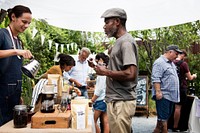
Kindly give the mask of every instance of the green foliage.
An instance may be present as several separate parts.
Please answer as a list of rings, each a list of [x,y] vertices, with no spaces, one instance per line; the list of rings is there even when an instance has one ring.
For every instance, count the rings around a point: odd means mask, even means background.
[[[4,20],[1,24],[0,22],[0,28],[4,28],[7,27],[10,21],[8,17],[4,18]]]
[[[200,78],[199,73],[200,75],[199,70],[200,69],[198,65],[200,64],[200,54],[190,54],[188,60],[189,60],[188,64],[190,67],[191,74],[196,73],[197,73],[197,78],[193,81],[188,81],[190,82],[188,83],[193,82],[195,87],[196,95],[200,97]]]
[[[156,111],[156,107],[155,102],[152,98],[151,92],[148,96],[148,100],[149,110],[150,114],[153,113],[157,112]],[[149,92],[150,92],[150,91],[149,90]]]
[[[24,102],[24,104],[29,105],[30,105],[32,98],[32,89],[33,83],[32,79],[29,78],[25,76],[23,76],[23,83],[22,94],[21,94],[23,98]]]
[[[139,70],[142,71],[148,71],[149,80],[150,79],[152,67],[153,62],[162,54],[164,53],[165,49],[168,45],[173,44],[178,45],[180,49],[185,49],[188,53],[188,62],[190,69],[191,73],[197,73],[197,75],[199,75],[200,67],[199,69],[198,65],[200,62],[199,53],[195,54],[192,54],[191,47],[194,43],[198,45],[200,44],[200,21],[195,21],[197,22],[193,22],[174,26],[160,28],[149,30],[138,31],[130,32],[134,37],[139,39],[140,41],[138,45],[139,47]],[[197,93],[196,93],[199,97],[200,93],[200,78],[199,76],[194,80],[195,84]]]
[[[30,50],[34,56],[36,60],[40,62],[41,66],[37,76],[41,75],[52,66],[55,64],[54,60],[54,56],[56,53],[55,43],[62,44],[67,44],[76,43],[78,48],[86,47],[90,48],[92,53],[96,53],[103,52],[114,44],[115,38],[106,38],[104,33],[92,32],[88,32],[74,31],[60,28],[48,25],[48,23],[43,20],[38,21],[34,19],[33,20],[30,26],[24,33],[20,35],[20,37],[24,45],[24,48]],[[199,37],[200,29],[200,21],[195,21],[197,22],[193,22],[174,26],[158,28],[156,29],[151,29],[139,31],[134,31],[130,32],[136,39],[140,41],[138,44],[139,60],[139,71],[147,71],[150,80],[152,66],[153,62],[162,54],[164,53],[165,49],[168,45],[173,44],[178,45],[182,49],[186,49],[188,53],[188,57],[191,73],[195,73],[200,74],[198,65],[200,62],[199,54],[192,54],[190,50],[191,44],[200,42],[200,35]],[[64,47],[64,52],[67,54],[77,54],[77,50],[71,48],[70,47],[68,51],[66,47]],[[23,85],[24,95],[30,86],[30,81],[25,80]],[[6,19],[0,24],[0,28],[3,28],[7,26],[9,22],[8,18],[4,18]],[[195,81],[198,91],[200,86],[200,77],[199,75]],[[33,39],[32,34],[33,28],[37,28],[38,32]],[[49,51],[48,40],[52,40],[53,42],[52,48]],[[45,40],[43,45],[41,45],[41,35],[45,35]],[[25,60],[24,63],[30,62],[29,60]]]

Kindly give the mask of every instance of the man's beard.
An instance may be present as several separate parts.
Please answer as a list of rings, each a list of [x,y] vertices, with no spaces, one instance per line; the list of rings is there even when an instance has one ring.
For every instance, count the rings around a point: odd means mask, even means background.
[[[114,27],[108,32],[107,36],[110,37],[116,37],[118,29],[116,28],[118,27]]]

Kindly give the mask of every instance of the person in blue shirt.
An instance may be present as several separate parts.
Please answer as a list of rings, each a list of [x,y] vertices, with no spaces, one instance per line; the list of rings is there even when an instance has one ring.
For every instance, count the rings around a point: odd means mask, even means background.
[[[168,46],[164,54],[162,55],[154,62],[152,70],[152,77],[151,75],[152,83],[152,96],[155,101],[156,105],[157,115],[157,124],[155,130],[154,128],[154,133],[160,133],[160,132],[164,133],[168,133],[167,122],[172,112],[174,103],[176,103],[180,101],[179,92],[179,79],[177,73],[175,64],[173,62],[177,57],[179,53],[183,52],[177,48],[179,47],[175,45],[171,45],[169,46]]]

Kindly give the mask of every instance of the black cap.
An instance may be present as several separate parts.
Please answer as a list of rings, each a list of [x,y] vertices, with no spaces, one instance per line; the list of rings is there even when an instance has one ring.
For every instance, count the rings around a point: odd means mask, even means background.
[[[182,52],[178,47],[177,45],[171,45],[167,47],[166,51],[173,50],[179,53],[183,53]]]

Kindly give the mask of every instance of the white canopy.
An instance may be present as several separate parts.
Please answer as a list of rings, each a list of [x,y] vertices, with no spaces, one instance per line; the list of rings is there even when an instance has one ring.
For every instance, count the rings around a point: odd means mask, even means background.
[[[193,21],[200,20],[200,0],[0,0],[0,8],[5,9],[11,8],[16,5],[21,4],[27,6],[31,9],[34,18],[39,19],[44,19],[50,24],[62,28],[74,30],[84,31],[99,32],[103,32],[104,19],[99,18],[105,10],[109,8],[117,7],[125,9],[128,17],[127,22],[127,30],[129,31],[149,29],[168,26],[180,24]]]

